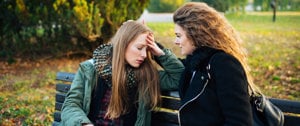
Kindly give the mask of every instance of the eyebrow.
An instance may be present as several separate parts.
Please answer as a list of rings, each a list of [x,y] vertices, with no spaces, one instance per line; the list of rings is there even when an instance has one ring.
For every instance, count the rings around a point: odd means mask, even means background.
[[[181,33],[175,33],[175,35],[181,35]]]
[[[142,42],[137,42],[139,43],[135,43],[139,46],[147,46],[147,44],[145,44]]]

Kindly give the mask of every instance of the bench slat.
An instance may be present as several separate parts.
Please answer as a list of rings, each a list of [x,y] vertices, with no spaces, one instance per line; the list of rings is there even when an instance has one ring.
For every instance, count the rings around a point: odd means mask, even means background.
[[[300,116],[296,116],[286,115],[284,117],[284,126],[299,126],[300,122]]]
[[[172,97],[179,98],[179,92],[177,91],[170,91],[163,93],[163,95],[170,96]]]
[[[60,124],[60,122],[54,121],[52,124],[52,126],[59,126]]]
[[[179,99],[175,99],[171,97],[162,97],[162,106],[160,107],[165,108],[176,110],[178,110],[180,108],[180,104],[181,104]]]
[[[152,119],[151,126],[179,126],[179,124],[176,124],[163,121],[159,121],[154,119]]]
[[[72,82],[74,78],[75,74],[74,73],[62,72],[58,72],[56,75],[56,80],[64,81],[68,82]]]
[[[65,99],[66,95],[67,94],[56,93],[56,98],[55,96],[56,102],[63,103]]]
[[[63,104],[64,103],[56,102],[55,105],[55,110],[61,111]]]
[[[295,101],[287,100],[282,99],[270,98],[270,101],[279,108],[283,111],[285,112],[294,113],[300,114],[300,102]]]
[[[60,122],[61,120],[61,112],[56,111],[55,113],[54,111],[54,121]]]
[[[157,126],[163,123],[176,125],[177,124],[178,126],[178,121],[177,114],[175,113],[173,113],[160,111],[158,112],[152,112],[152,125]]]
[[[56,84],[56,91],[62,92],[63,93],[67,93],[70,89],[71,85],[69,84],[65,84],[60,83]]]

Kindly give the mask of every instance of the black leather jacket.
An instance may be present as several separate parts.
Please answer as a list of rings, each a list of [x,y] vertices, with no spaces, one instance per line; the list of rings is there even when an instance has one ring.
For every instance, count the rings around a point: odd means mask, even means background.
[[[232,56],[221,51],[218,51],[207,47],[203,47],[194,51],[193,55],[188,56],[184,61],[186,68],[181,78],[179,92],[182,104],[180,108],[178,117],[180,125],[185,126],[218,126],[222,125],[239,126],[248,126],[252,125],[252,116],[250,104],[249,102],[248,85],[244,69],[238,60]],[[210,68],[209,73],[211,78],[210,80],[206,67],[208,66],[208,62],[210,62]]]

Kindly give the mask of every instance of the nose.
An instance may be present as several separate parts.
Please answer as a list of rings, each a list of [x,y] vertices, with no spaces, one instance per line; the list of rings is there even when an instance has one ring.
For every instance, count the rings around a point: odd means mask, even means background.
[[[180,43],[177,37],[174,42],[175,45],[180,45]]]
[[[147,56],[147,51],[148,50],[144,49],[141,51],[141,56],[144,58],[148,57]]]

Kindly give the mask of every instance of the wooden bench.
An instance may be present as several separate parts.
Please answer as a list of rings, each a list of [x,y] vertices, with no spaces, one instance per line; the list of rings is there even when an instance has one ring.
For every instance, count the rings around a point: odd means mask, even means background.
[[[178,124],[177,111],[180,106],[179,96],[177,91],[172,91],[170,92],[163,92],[162,95],[163,102],[162,103],[162,107],[159,111],[155,112],[152,112],[152,125],[155,126],[178,126]],[[66,93],[69,91],[71,83],[74,78],[75,73],[58,72],[56,76],[56,80],[59,82],[56,85],[56,96],[55,106],[54,121],[52,125],[55,126],[59,125],[59,124],[61,120],[60,112],[61,108],[66,96]],[[284,112],[285,116],[285,121],[284,125],[287,126],[299,126],[300,124],[300,102],[298,101],[284,100],[282,99],[270,98],[270,101],[278,107]]]

